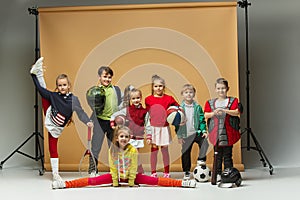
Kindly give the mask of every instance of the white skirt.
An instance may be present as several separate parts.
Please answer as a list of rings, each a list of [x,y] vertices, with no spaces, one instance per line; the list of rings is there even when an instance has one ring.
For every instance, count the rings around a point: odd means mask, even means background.
[[[171,135],[169,126],[163,127],[155,127],[151,126],[152,138],[152,144],[154,144],[158,146],[166,146],[170,144],[171,142]]]
[[[44,121],[45,126],[48,131],[54,138],[58,138],[61,134],[64,128],[65,127],[59,127],[52,122],[50,118],[51,106],[49,106],[46,112],[45,119],[45,123]]]

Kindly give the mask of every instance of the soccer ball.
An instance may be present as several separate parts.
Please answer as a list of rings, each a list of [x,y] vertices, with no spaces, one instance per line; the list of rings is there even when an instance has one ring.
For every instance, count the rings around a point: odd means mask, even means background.
[[[183,111],[180,107],[176,106],[170,106],[167,110],[167,122],[172,125],[177,126],[183,122],[184,122],[185,118],[184,112]]]
[[[196,166],[194,169],[193,173],[194,179],[198,182],[206,182],[210,180],[211,176],[211,171],[206,165],[202,165],[200,166]]]

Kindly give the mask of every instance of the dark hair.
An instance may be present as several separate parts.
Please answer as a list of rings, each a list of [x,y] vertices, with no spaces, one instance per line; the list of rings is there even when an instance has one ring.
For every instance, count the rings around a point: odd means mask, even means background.
[[[101,66],[98,70],[98,74],[100,77],[102,73],[105,72],[110,75],[113,76],[113,70],[108,66]]]
[[[222,84],[226,86],[228,92],[229,88],[229,86],[228,81],[224,78],[219,78],[216,80],[215,87],[217,83],[218,84]]]

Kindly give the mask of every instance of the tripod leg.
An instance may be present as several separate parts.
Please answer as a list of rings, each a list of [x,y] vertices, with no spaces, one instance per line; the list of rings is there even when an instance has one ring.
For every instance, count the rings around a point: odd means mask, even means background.
[[[263,162],[264,167],[266,167],[266,161],[269,166],[269,171],[271,176],[273,173],[273,168],[265,154],[263,150],[255,136],[253,132],[251,130],[250,132],[251,136],[256,146],[256,150],[258,151],[261,157],[261,161]]]
[[[42,170],[41,168],[39,171],[39,175],[41,176],[43,175],[45,171],[44,164],[44,155],[43,155],[41,146],[39,138],[40,136],[43,140],[43,138],[39,132],[39,136],[38,134],[39,137],[37,137],[37,145],[36,145],[38,149],[39,156],[37,156],[37,160],[40,159],[41,161]]]

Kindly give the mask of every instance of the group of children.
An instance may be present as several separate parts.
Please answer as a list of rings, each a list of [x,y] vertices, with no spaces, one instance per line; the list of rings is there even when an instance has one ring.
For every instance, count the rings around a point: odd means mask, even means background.
[[[156,74],[152,76],[151,94],[145,98],[145,109],[142,104],[142,91],[130,85],[125,89],[122,103],[119,102],[120,96],[119,88],[112,85],[113,70],[105,65],[98,70],[99,80],[98,86],[105,91],[105,104],[101,113],[93,112],[90,119],[82,108],[77,97],[70,93],[70,84],[66,75],[58,76],[56,83],[57,87],[55,92],[47,91],[43,76],[43,58],[40,58],[31,68],[31,73],[35,84],[43,99],[50,106],[46,107],[44,102],[43,107],[46,111],[45,126],[49,133],[49,148],[53,179],[52,187],[55,189],[59,188],[82,187],[92,185],[111,184],[118,187],[120,182],[127,182],[129,186],[143,184],[176,187],[196,187],[196,182],[190,179],[191,161],[191,152],[193,144],[197,143],[199,147],[198,165],[205,165],[208,146],[207,137],[219,152],[218,157],[219,161],[217,172],[221,175],[223,159],[225,168],[232,168],[232,146],[240,137],[239,130],[232,126],[232,116],[239,116],[238,99],[226,96],[229,89],[227,80],[220,78],[215,83],[217,98],[207,101],[203,111],[201,106],[194,100],[196,89],[190,84],[184,84],[181,93],[183,100],[180,105],[172,96],[165,93],[166,84],[164,79]],[[70,122],[73,110],[77,113],[80,120],[93,129],[92,146],[92,152],[95,157],[96,165],[91,162],[89,168],[90,177],[67,181],[63,181],[58,173],[57,139],[65,126]],[[178,141],[182,146],[181,157],[184,174],[183,180],[177,180],[170,178],[170,160],[168,147],[171,142],[171,134],[166,112],[170,106],[180,106],[185,114],[185,122],[175,127]],[[110,173],[97,176],[98,157],[105,135],[107,139],[109,148],[109,161]],[[139,156],[140,149],[144,147],[144,138],[151,149],[150,161],[151,171],[151,176],[145,175]],[[163,177],[158,177],[156,169],[159,148],[162,154],[164,170]],[[115,118],[120,115],[124,116],[127,123],[120,126],[115,123]],[[56,162],[51,161],[56,158]]]

